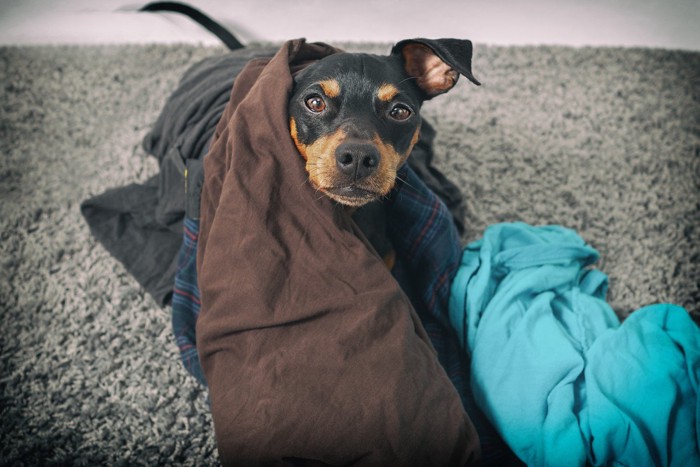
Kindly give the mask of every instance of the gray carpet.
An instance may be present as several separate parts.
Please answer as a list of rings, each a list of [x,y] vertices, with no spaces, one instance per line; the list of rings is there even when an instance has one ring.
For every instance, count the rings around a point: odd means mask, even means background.
[[[174,340],[170,334],[169,309],[160,309],[90,235],[79,211],[79,202],[110,187],[141,181],[158,171],[155,162],[144,153],[139,144],[184,70],[195,61],[223,49],[161,45],[151,46],[0,48],[0,306],[2,325],[0,336],[0,464],[111,464],[215,464],[217,458],[205,394],[180,365]],[[438,130],[437,165],[462,186],[469,203],[467,240],[475,239],[490,223],[519,220],[535,224],[558,223],[578,230],[603,255],[599,267],[611,277],[609,300],[621,317],[643,305],[663,301],[684,305],[698,320],[700,307],[700,54],[659,50],[535,47],[490,47],[476,44],[473,72],[485,84],[479,88],[462,81],[454,91],[427,104],[424,112]],[[389,46],[361,45],[383,53]]]

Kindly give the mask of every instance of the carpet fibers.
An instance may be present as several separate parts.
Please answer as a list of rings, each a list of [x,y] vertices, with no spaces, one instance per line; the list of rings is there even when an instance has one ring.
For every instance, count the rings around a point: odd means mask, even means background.
[[[180,45],[79,47],[0,47],[0,388],[0,464],[150,465],[165,464],[205,465],[218,463],[206,394],[182,368],[170,329],[169,310],[160,308],[101,246],[95,243],[79,211],[80,202],[111,187],[144,181],[158,170],[156,163],[139,145],[186,67],[208,55],[224,53],[223,49]],[[493,47],[476,44],[473,70],[483,87],[475,87],[464,80],[450,93],[426,104],[424,113],[438,131],[436,164],[463,188],[468,204],[466,242],[477,238],[489,223],[520,220],[534,224],[560,224],[575,229],[602,254],[598,267],[611,276],[609,301],[621,317],[646,304],[669,301],[686,307],[698,321],[700,309],[700,54],[691,52],[611,48]],[[385,53],[389,45],[345,43],[346,48]]]

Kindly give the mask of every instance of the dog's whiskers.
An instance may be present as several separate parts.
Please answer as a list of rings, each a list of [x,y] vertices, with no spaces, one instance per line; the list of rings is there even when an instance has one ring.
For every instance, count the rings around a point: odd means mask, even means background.
[[[416,77],[410,76],[406,78],[405,78],[398,83],[397,82],[397,86],[409,80],[413,80],[418,78]]]
[[[406,180],[402,178],[397,174],[396,179],[397,181],[402,183],[407,186],[415,190],[415,191],[419,191],[418,188],[412,185]]]

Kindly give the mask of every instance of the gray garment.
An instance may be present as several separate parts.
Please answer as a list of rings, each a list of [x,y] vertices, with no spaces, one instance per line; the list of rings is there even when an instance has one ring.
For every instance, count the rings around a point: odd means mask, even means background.
[[[192,66],[184,75],[177,88],[169,98],[149,134],[144,139],[142,147],[159,161],[160,172],[142,185],[134,184],[111,189],[82,203],[81,210],[94,236],[113,256],[119,260],[149,294],[162,306],[170,303],[183,231],[182,225],[184,217],[199,218],[199,201],[203,176],[202,160],[229,98],[234,80],[250,59],[275,55],[276,49],[240,49],[223,55],[208,58]],[[465,206],[460,190],[432,165],[434,129],[424,120],[419,140],[407,162],[416,173],[446,204],[461,235],[464,231]],[[391,248],[386,237],[386,217],[381,202],[375,202],[356,211],[353,217],[381,256]]]
[[[142,185],[134,184],[111,189],[82,203],[81,210],[94,236],[114,257],[118,259],[156,301],[162,306],[170,302],[177,264],[177,258],[183,235],[182,224],[186,206],[199,208],[199,200],[195,190],[190,190],[193,199],[188,203],[184,192],[186,167],[190,167],[189,173],[196,173],[230,95],[234,79],[251,58],[273,55],[274,49],[241,49],[223,55],[208,58],[192,66],[184,75],[177,88],[169,98],[149,134],[144,139],[142,147],[159,161],[160,172]]]

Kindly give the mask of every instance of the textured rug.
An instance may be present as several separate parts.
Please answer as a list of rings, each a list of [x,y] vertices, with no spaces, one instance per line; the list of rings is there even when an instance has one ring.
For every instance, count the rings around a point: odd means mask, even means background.
[[[216,464],[217,457],[205,393],[182,368],[170,329],[169,309],[159,308],[113,258],[93,240],[79,212],[79,202],[110,187],[144,181],[158,170],[155,161],[144,153],[139,144],[184,70],[197,60],[225,50],[200,46],[150,46],[0,48],[0,414],[0,465],[73,464],[98,465]],[[468,204],[466,242],[477,238],[489,223],[520,220],[534,224],[556,223],[575,229],[603,255],[599,267],[611,277],[609,301],[622,318],[645,303],[672,302],[686,307],[698,321],[700,309],[700,53],[616,48],[492,47],[476,44],[473,70],[484,86],[475,87],[463,80],[454,91],[427,104],[423,113],[437,128],[436,164],[463,188]],[[337,44],[343,47],[385,53],[390,45]]]

